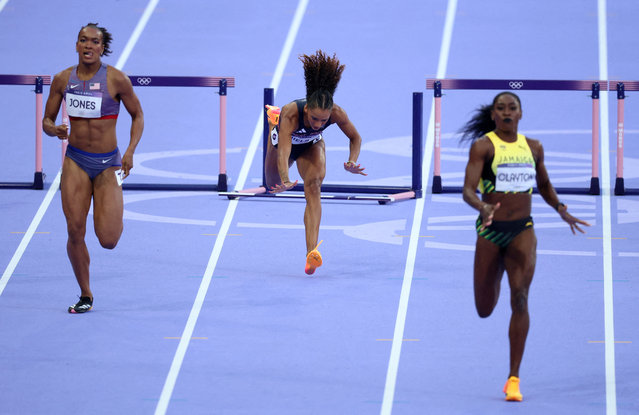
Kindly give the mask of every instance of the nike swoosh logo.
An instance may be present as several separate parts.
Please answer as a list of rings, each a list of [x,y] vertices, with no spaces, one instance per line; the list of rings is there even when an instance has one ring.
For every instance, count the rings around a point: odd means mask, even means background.
[[[104,164],[110,161],[111,159],[110,157],[109,159],[103,160],[102,161],[103,165]]]
[[[69,86],[71,87],[69,88],[74,89],[76,88],[80,85],[78,84],[73,84]]]

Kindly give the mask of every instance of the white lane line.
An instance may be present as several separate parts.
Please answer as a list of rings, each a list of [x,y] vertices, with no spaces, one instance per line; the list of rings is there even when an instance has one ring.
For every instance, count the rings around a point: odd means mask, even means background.
[[[616,394],[615,352],[614,316],[613,307],[613,282],[612,259],[611,232],[610,166],[609,155],[609,110],[608,93],[604,92],[600,97],[601,162],[602,210],[603,254],[604,294],[605,363],[606,401],[606,415],[616,415],[617,411]],[[598,0],[598,28],[599,76],[601,80],[608,80],[607,22],[606,0]]]
[[[419,240],[420,230],[425,205],[426,193],[422,198],[416,199],[415,208],[406,262],[391,349],[388,365],[380,415],[390,415],[392,411],[400,357],[403,340],[409,298]],[[437,71],[437,79],[445,77],[457,5],[457,0],[449,0],[448,3]],[[422,170],[423,183],[429,183],[429,176],[432,156],[434,135],[434,101],[431,101],[431,109],[427,132]]]
[[[122,53],[115,66],[116,68],[121,70],[124,66],[150,18],[157,5],[160,0],[150,0],[137,25],[127,43]]]
[[[61,173],[61,169],[57,174],[27,230],[13,256],[0,279],[0,296],[2,294],[25,251],[49,206],[53,198],[59,187]]]
[[[296,37],[309,1],[310,0],[300,0],[292,21],[291,26],[277,64],[270,87],[274,89],[274,95],[276,95],[284,72],[285,67],[291,53],[294,41]],[[260,115],[258,118],[252,139],[247,150],[247,155],[245,158],[238,177],[237,183],[234,190],[238,191],[244,188],[249,172],[252,163],[258,148],[261,143],[261,137],[263,126],[263,111],[260,111]]]
[[[155,411],[155,415],[164,415],[167,410],[177,379],[207,292],[232,220],[238,204],[238,199],[230,200],[204,274],[185,327],[182,334]],[[283,48],[281,52],[272,82],[270,87],[277,89],[283,75],[283,71],[289,58],[292,48],[308,4],[308,0],[300,0],[294,16]],[[259,143],[262,136],[263,116],[264,111],[260,109],[260,114],[246,155],[237,181],[236,190],[243,189]]]

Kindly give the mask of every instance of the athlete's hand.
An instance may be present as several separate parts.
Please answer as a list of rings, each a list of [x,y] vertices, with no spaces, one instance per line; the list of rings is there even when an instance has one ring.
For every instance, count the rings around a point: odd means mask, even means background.
[[[350,161],[344,163],[344,169],[354,174],[358,174],[362,175],[367,176],[367,174],[363,172],[365,168],[360,166],[360,164],[356,164],[356,162]]]
[[[492,224],[495,211],[500,208],[500,201],[494,205],[485,203],[480,210],[480,215],[482,219],[482,224],[480,228],[483,232],[484,229]]]
[[[563,220],[569,224],[571,229],[572,233],[575,234],[575,229],[582,233],[586,233],[578,225],[591,226],[589,223],[574,217],[567,212],[567,206],[562,204],[558,209],[558,212]]]
[[[126,151],[122,157],[122,164],[121,168],[123,173],[123,175],[122,179],[127,178],[130,173],[130,171],[133,167],[133,155]]]
[[[295,186],[297,185],[298,181],[297,179],[295,182],[286,181],[281,184],[277,184],[269,189],[271,194],[272,193],[280,193],[291,189]]]
[[[60,124],[62,125],[57,125],[55,128],[55,134],[59,139],[63,140],[68,139],[68,125],[66,124]]]

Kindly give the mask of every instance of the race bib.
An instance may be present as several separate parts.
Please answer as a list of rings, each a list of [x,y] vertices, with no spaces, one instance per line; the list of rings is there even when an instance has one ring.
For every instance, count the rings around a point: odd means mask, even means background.
[[[314,143],[322,139],[322,134],[320,133],[316,133],[318,134],[306,135],[300,136],[292,135],[292,143],[293,145],[297,145],[309,143]]]
[[[66,95],[66,108],[68,115],[72,117],[89,118],[101,118],[102,92],[92,92],[91,95],[83,95],[68,93]]]
[[[526,192],[536,185],[536,172],[534,166],[530,164],[502,164],[497,166],[495,190],[498,192]]]
[[[291,141],[292,145],[298,145],[310,143],[315,143],[323,138],[321,133],[316,133],[318,134],[301,136],[291,135]],[[274,127],[271,131],[270,136],[271,142],[273,146],[278,146],[279,139],[277,127]]]

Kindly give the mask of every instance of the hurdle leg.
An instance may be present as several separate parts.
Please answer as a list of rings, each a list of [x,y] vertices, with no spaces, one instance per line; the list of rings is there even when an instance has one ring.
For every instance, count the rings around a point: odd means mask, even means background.
[[[393,202],[405,200],[418,197],[415,191],[408,191],[407,192],[403,192],[390,195],[389,196],[389,200],[387,201]],[[387,200],[381,200],[380,199],[379,204],[386,204]]]
[[[592,157],[592,167],[590,187],[589,193],[592,195],[600,195],[599,170],[599,101],[600,85],[596,81],[592,86],[592,149],[591,153]]]
[[[423,120],[423,93],[419,92],[413,92],[413,119],[412,142],[412,193],[412,197],[416,197],[418,198],[422,196],[422,164]]]
[[[220,111],[219,148],[220,146],[219,155],[219,159],[220,171],[218,177],[218,182],[217,187],[218,191],[227,191],[228,187],[226,169],[226,109],[227,87],[227,83],[226,79],[221,79],[219,88],[220,102]]]
[[[265,163],[268,145],[269,133],[269,126],[268,119],[265,114],[263,117],[263,140],[262,163],[262,186],[266,189],[266,184]],[[274,88],[264,88],[264,105],[262,109],[264,115],[266,110],[265,107],[267,105],[274,105]]]
[[[36,132],[35,133],[36,138],[35,147],[35,170],[33,188],[36,189],[43,189],[44,185],[44,175],[42,165],[42,135],[43,127],[42,123],[43,117],[43,80],[41,77],[37,77],[35,83],[36,104],[35,125]]]
[[[436,81],[434,85],[434,161],[434,169],[432,187],[432,193],[442,193],[441,168],[441,94],[441,81]]]
[[[624,101],[625,97],[624,88],[624,84],[620,82],[617,85],[617,147],[616,149],[617,153],[616,162],[617,160],[616,173],[616,177],[614,193],[616,195],[624,195],[625,191],[623,173],[624,143]]]

